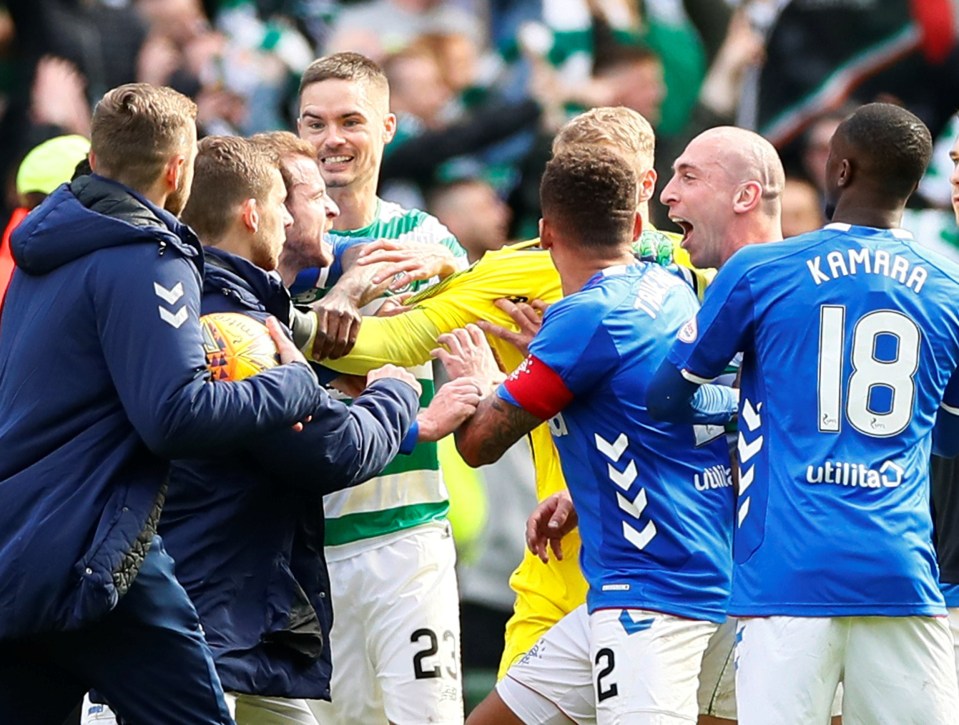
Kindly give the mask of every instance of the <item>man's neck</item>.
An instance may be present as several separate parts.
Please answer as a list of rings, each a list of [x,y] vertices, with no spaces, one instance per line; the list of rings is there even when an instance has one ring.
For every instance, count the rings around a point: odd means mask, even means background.
[[[830,222],[883,229],[897,228],[901,226],[903,212],[902,208],[894,209],[883,209],[864,205],[858,206],[848,205],[844,206],[840,204],[834,213]]]
[[[732,229],[729,235],[725,237],[726,241],[723,248],[721,266],[736,252],[743,247],[753,244],[782,241],[783,236],[780,222],[771,220],[767,223],[764,218],[761,223],[751,223]]]
[[[637,262],[630,245],[610,251],[612,253],[590,256],[582,253],[570,255],[567,259],[566,255],[553,255],[554,264],[560,276],[563,295],[567,296],[581,290],[586,283],[594,276],[601,271],[608,268],[621,265],[625,266]]]
[[[377,206],[376,188],[375,184],[365,184],[360,187],[328,187],[328,193],[339,208],[340,214],[334,221],[333,230],[346,231],[360,229],[374,222]]]
[[[280,275],[282,282],[285,287],[290,288],[295,281],[299,271],[305,267],[305,265],[296,264],[284,260],[281,255],[276,271]]]
[[[208,241],[203,239],[204,246],[210,246],[252,262],[252,253],[250,241],[241,234],[227,232],[220,239]]]

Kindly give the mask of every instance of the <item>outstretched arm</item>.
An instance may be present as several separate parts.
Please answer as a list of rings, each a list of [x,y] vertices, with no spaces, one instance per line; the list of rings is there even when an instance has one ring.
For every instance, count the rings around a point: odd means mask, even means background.
[[[722,425],[730,421],[738,411],[739,397],[739,390],[724,386],[707,384],[701,380],[691,378],[678,369],[667,359],[662,364],[655,375],[648,389],[646,404],[649,415],[655,419],[682,423]]]

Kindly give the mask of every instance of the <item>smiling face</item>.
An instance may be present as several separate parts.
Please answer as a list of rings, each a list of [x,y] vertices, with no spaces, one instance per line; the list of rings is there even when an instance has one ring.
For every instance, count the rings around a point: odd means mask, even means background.
[[[331,79],[309,84],[302,91],[300,103],[300,116],[297,123],[300,137],[310,142],[316,150],[321,173],[328,188],[358,187],[371,184],[375,187],[385,145],[391,140],[395,131],[396,120],[394,115],[388,112],[388,98],[386,92],[378,90],[368,82]]]
[[[284,158],[282,162],[291,181],[286,204],[293,218],[293,224],[287,231],[287,240],[283,250],[282,267],[290,266],[298,271],[312,266],[325,267],[332,263],[332,250],[322,237],[332,228],[333,220],[340,213],[335,203],[326,193],[326,187],[316,162],[303,156],[298,155]]]
[[[682,246],[687,250],[694,265],[701,268],[722,266],[726,232],[735,217],[733,199],[739,184],[723,163],[722,147],[724,140],[719,136],[703,135],[692,140],[673,165],[674,173],[661,192],[661,202],[669,208],[669,218],[683,230]]]

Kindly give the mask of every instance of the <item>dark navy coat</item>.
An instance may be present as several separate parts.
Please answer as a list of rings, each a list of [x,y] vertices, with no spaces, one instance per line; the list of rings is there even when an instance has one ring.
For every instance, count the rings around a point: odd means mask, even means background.
[[[118,183],[93,175],[62,186],[24,220],[11,239],[17,268],[7,295],[0,338],[0,639],[82,626],[111,610],[132,582],[153,535],[163,501],[170,460],[280,429],[313,413],[320,401],[312,371],[304,364],[284,365],[241,383],[213,383],[207,374],[198,319],[202,257],[195,235],[172,216]]]
[[[222,682],[226,691],[276,696],[330,699],[331,660],[329,638],[332,621],[328,574],[323,551],[324,529],[322,495],[372,478],[394,457],[418,410],[418,397],[411,386],[396,380],[377,380],[349,406],[326,395],[302,433],[284,430],[237,447],[211,447],[207,458],[175,462],[160,529],[168,550],[177,562],[176,573],[196,606]],[[202,312],[238,312],[261,318],[268,313],[283,321],[290,319],[290,296],[277,278],[240,257],[207,247]]]

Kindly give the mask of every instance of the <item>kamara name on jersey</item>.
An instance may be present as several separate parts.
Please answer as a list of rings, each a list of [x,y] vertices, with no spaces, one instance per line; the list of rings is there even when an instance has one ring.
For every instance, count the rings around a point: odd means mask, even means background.
[[[875,470],[860,463],[854,463],[843,461],[826,461],[820,466],[807,466],[806,477],[807,483],[816,484],[824,483],[865,488],[897,488],[903,480],[904,469],[893,461],[886,461]]]
[[[862,274],[882,275],[898,281],[919,294],[928,276],[926,269],[921,266],[912,264],[906,257],[896,254],[891,254],[885,250],[874,250],[867,248],[830,251],[824,259],[819,254],[805,263],[816,285],[846,276]]]

